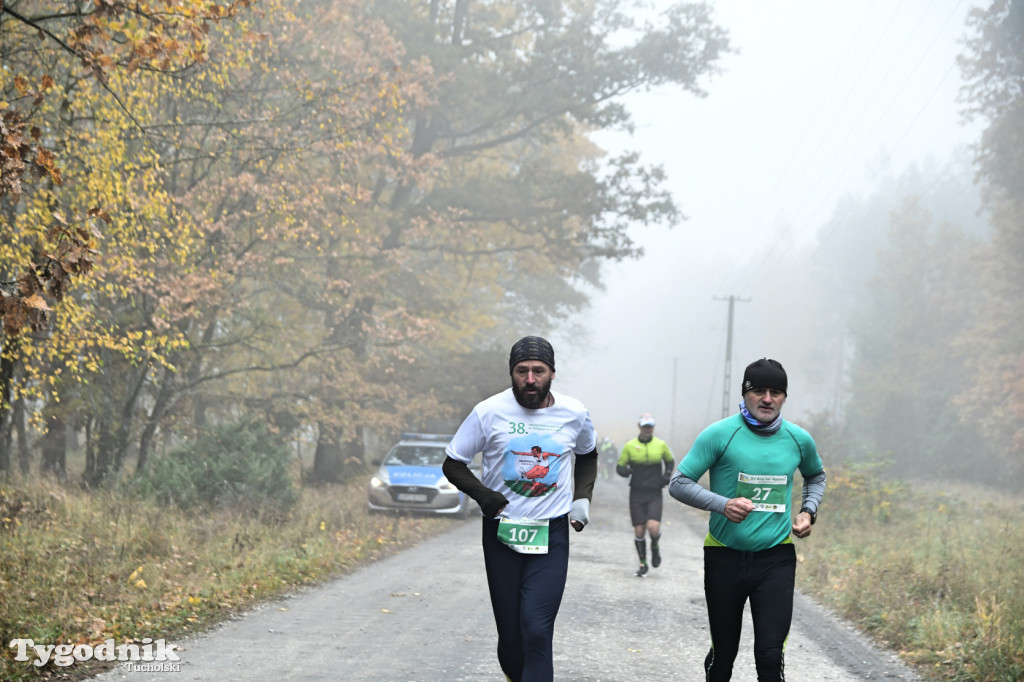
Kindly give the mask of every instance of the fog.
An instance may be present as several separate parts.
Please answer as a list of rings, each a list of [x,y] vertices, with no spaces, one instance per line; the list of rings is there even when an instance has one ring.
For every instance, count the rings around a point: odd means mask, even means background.
[[[559,389],[586,402],[600,433],[621,442],[634,434],[637,415],[650,411],[678,455],[708,422],[736,410],[743,367],[760,356],[778,359],[790,373],[787,417],[823,436],[823,452],[895,460],[939,475],[959,474],[965,448],[1019,474],[1019,339],[1024,337],[1018,227],[1020,206],[1020,5],[911,1],[858,3],[732,0],[705,5],[652,0],[575,5],[515,0],[498,11],[488,3],[303,3],[287,21],[257,16],[259,29],[224,21],[210,38],[211,91],[204,75],[183,91],[176,61],[143,85],[115,29],[102,39],[102,60],[142,108],[136,113],[107,86],[102,68],[87,79],[57,64],[68,48],[9,11],[2,14],[7,113],[28,134],[7,137],[14,172],[0,190],[15,240],[1,240],[4,342],[0,366],[0,412],[0,471],[8,470],[16,442],[27,472],[36,437],[20,424],[48,419],[45,467],[63,471],[67,428],[84,429],[87,477],[97,486],[134,458],[137,469],[210,426],[256,415],[312,449],[316,480],[342,480],[367,451],[404,430],[438,430],[508,381],[495,363],[521,334],[543,333],[556,344]],[[64,89],[74,89],[74,107],[105,112],[112,126],[101,142],[89,125],[68,126],[62,118]],[[961,124],[961,55],[968,77],[977,123]],[[601,287],[580,312],[580,292],[601,268]],[[23,83],[47,84],[65,79],[34,104]],[[95,207],[72,220],[40,206]],[[633,253],[624,231],[644,256],[621,263],[612,259]],[[35,246],[52,239],[71,240],[50,253]],[[619,12],[649,12],[636,26]],[[992,9],[967,26],[971,9]],[[974,158],[985,183],[972,185]],[[23,287],[15,272],[38,273]],[[161,160],[136,168],[141,153]],[[43,161],[20,162],[35,147]]]
[[[790,372],[789,400],[782,414],[797,423],[809,412],[827,408],[824,397],[842,389],[841,369],[811,367],[767,321],[785,320],[799,303],[792,271],[771,267],[796,248],[814,249],[827,223],[842,223],[843,200],[869,195],[883,177],[894,177],[917,165],[941,170],[978,137],[980,126],[962,124],[957,102],[961,81],[955,58],[962,50],[966,15],[978,2],[924,1],[848,3],[765,0],[716,1],[716,20],[728,30],[735,52],[723,59],[724,72],[705,84],[708,96],[702,99],[663,89],[626,98],[637,125],[634,134],[601,134],[597,139],[606,150],[638,149],[647,162],[665,167],[667,184],[686,220],[677,225],[631,229],[631,236],[646,250],[643,258],[604,266],[605,290],[593,292],[591,307],[553,336],[558,364],[557,389],[585,401],[599,431],[620,443],[636,434],[636,417],[647,410],[657,417],[657,435],[668,440],[680,457],[701,427],[722,416],[726,371],[726,339],[730,296],[736,297],[727,406],[735,412],[743,367],[762,356],[777,358]],[[803,377],[831,375],[830,385],[807,386]]]

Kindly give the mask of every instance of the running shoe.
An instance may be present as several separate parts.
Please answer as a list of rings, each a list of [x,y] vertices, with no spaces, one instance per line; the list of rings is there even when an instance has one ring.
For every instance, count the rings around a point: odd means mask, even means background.
[[[648,567],[646,563],[642,563],[639,567],[636,573],[636,577],[644,577],[648,571]]]

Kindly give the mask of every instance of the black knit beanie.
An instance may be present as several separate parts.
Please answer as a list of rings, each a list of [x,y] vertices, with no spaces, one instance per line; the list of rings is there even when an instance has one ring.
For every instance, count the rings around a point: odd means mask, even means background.
[[[528,360],[538,360],[547,364],[553,372],[555,370],[554,353],[553,349],[549,342],[540,336],[525,336],[515,343],[510,351],[509,364],[510,373],[517,363]]]
[[[758,389],[774,389],[779,390],[788,395],[787,390],[788,384],[787,375],[781,364],[777,360],[763,358],[752,363],[746,367],[741,388],[741,395],[748,391]]]

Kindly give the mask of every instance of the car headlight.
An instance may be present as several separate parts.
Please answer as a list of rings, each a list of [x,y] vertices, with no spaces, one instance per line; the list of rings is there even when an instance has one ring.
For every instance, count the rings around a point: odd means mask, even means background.
[[[377,476],[372,476],[370,480],[370,486],[376,488],[384,486],[386,484]]]
[[[438,483],[438,487],[440,491],[449,492],[456,492],[457,488],[449,481],[443,476]]]

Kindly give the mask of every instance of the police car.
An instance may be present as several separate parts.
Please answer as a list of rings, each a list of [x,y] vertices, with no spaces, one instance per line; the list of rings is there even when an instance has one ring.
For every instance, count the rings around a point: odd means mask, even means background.
[[[478,513],[479,509],[475,502],[452,485],[442,473],[442,465],[446,458],[445,449],[453,435],[418,433],[404,433],[399,441],[380,462],[377,472],[371,477],[368,487],[369,511],[381,512],[386,511],[417,512],[466,518],[473,509]],[[478,460],[473,465],[475,475],[480,476]]]

